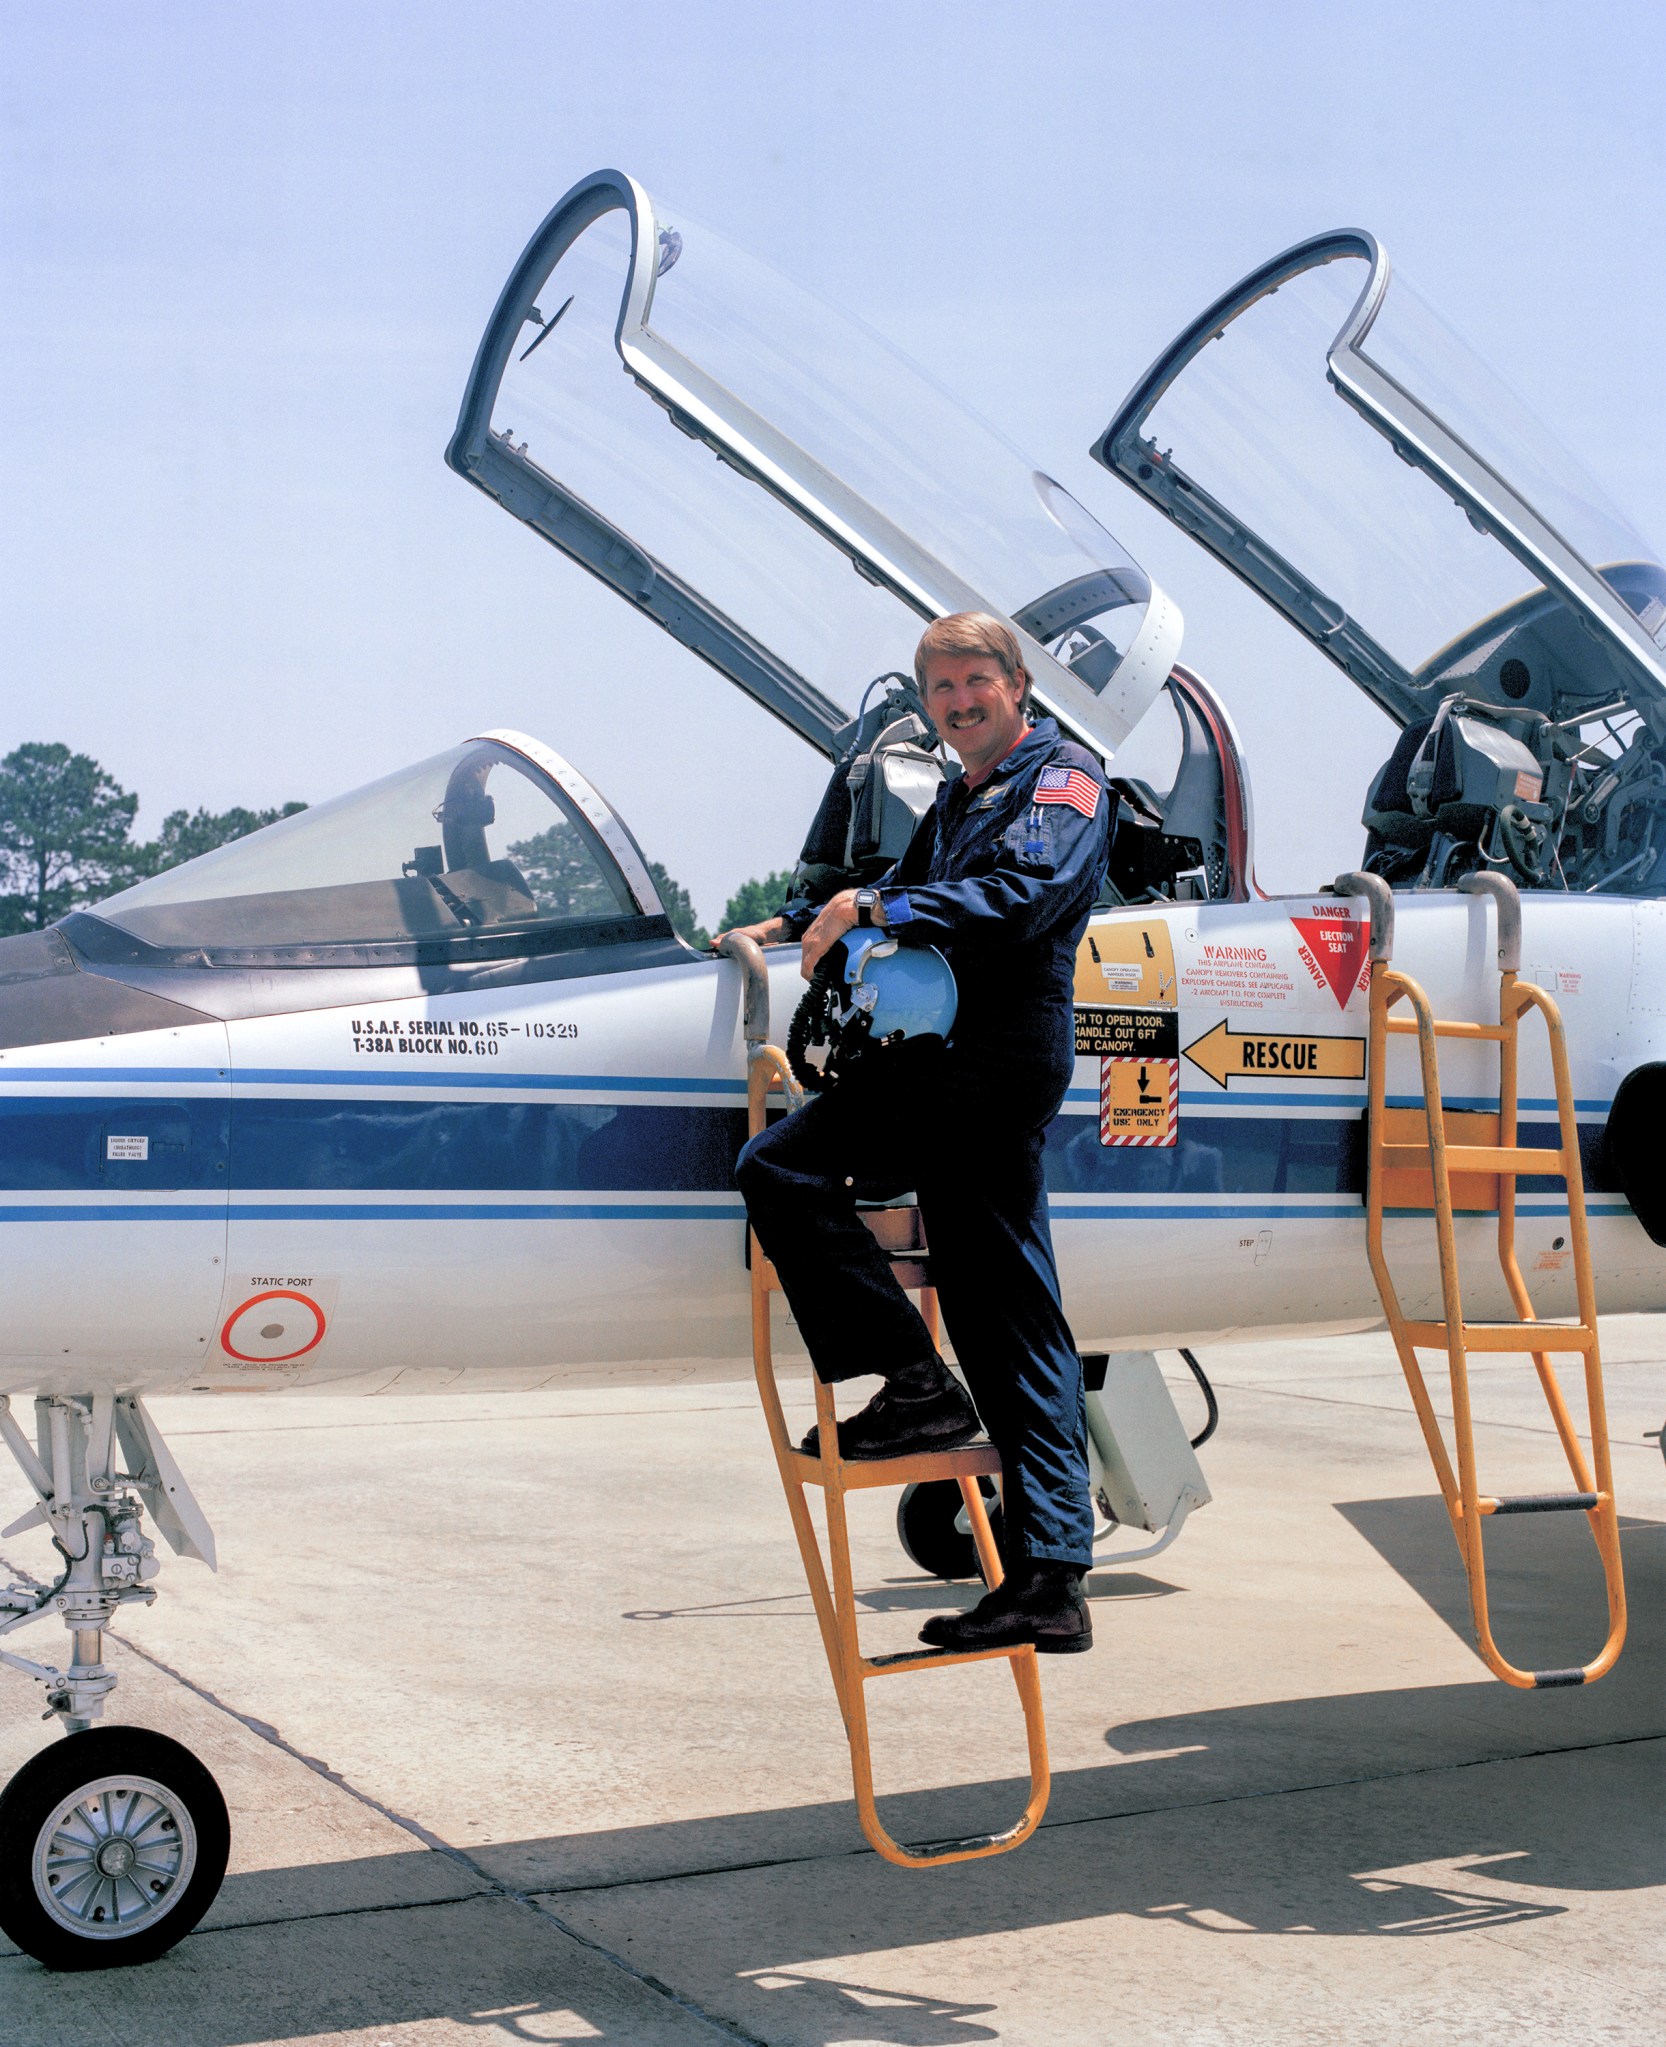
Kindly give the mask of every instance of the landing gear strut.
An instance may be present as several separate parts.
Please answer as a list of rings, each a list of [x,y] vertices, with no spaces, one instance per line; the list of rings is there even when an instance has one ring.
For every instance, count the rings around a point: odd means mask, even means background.
[[[54,1395],[36,1399],[36,1445],[32,1445],[0,1396],[0,1437],[37,1494],[37,1505],[0,1533],[7,1539],[37,1525],[46,1527],[65,1567],[52,1586],[14,1585],[0,1592],[0,1637],[55,1613],[70,1631],[72,1655],[62,1671],[0,1648],[0,1661],[33,1677],[46,1690],[46,1717],[57,1717],[70,1739],[35,1756],[0,1794],[0,1931],[52,1969],[102,1968],[150,1960],[181,1940],[208,1910],[223,1880],[230,1841],[225,1803],[211,1775],[191,1753],[163,1735],[130,1727],[91,1728],[118,1680],[102,1661],[103,1633],[121,1604],[154,1601],[155,1545],[142,1531],[145,1508],[176,1552],[215,1565],[213,1535],[144,1405],[137,1397],[102,1394],[82,1398]]]

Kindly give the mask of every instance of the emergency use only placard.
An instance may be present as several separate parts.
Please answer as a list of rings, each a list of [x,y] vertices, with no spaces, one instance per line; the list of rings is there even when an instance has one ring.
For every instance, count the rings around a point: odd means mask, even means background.
[[[1090,928],[1078,950],[1075,977],[1074,1046],[1076,1056],[1099,1061],[1099,1139],[1105,1147],[1174,1147],[1178,1139],[1180,1050],[1172,942],[1165,923],[1138,922]]]

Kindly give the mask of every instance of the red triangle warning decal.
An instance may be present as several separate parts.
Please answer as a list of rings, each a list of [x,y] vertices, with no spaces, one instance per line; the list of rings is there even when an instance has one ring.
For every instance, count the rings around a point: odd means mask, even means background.
[[[1341,1007],[1345,1007],[1366,969],[1369,946],[1369,924],[1362,919],[1322,916],[1291,919],[1299,938],[1301,955],[1320,986],[1328,986]]]

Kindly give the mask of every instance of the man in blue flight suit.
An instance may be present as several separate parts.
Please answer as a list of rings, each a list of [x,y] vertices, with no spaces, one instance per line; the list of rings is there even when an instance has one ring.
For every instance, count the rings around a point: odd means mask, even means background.
[[[884,1047],[855,1062],[833,1088],[747,1144],[736,1170],[755,1232],[777,1270],[818,1374],[825,1382],[877,1373],[885,1382],[866,1407],[839,1423],[841,1454],[854,1459],[953,1447],[975,1435],[980,1417],[1002,1459],[1007,1578],[968,1614],[934,1616],[920,1632],[934,1646],[958,1649],[1025,1643],[1060,1654],[1091,1647],[1091,1621],[1081,1589],[1092,1538],[1081,1364],[1062,1311],[1046,1209],[1041,1145],[1073,1072],[1073,958],[1105,873],[1110,802],[1099,763],[1047,719],[1029,722],[1029,679],[1016,636],[993,615],[970,613],[937,620],[921,638],[914,671],[937,732],[964,762],[965,774],[945,784],[901,859],[874,889],[846,890],[826,902],[801,934],[804,976],[855,926],[883,925],[901,942],[937,945],[952,964],[960,1000],[949,1038]],[[966,1399],[854,1206],[858,1194],[917,1192],[944,1322],[977,1408]],[[779,918],[751,931],[760,939],[797,935]]]

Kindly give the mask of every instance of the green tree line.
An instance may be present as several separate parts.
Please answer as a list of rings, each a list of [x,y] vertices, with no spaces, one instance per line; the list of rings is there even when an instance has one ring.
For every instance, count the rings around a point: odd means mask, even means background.
[[[765,920],[780,909],[791,893],[791,869],[784,869],[742,882],[727,902],[716,928],[720,931]],[[710,933],[698,922],[689,892],[671,877],[660,862],[648,862],[649,871],[674,929],[691,944],[702,949],[710,943]]]
[[[222,813],[179,810],[166,816],[154,840],[140,842],[132,834],[139,801],[90,756],[58,743],[31,742],[18,747],[0,760],[0,934],[43,928],[78,905],[112,893],[306,807],[298,801],[263,811],[237,807]]]
[[[95,901],[306,808],[299,800],[269,809],[179,810],[167,814],[153,840],[137,840],[133,829],[140,801],[90,756],[60,743],[30,742],[0,758],[0,935],[43,928],[79,905]],[[779,908],[789,894],[789,869],[743,882],[727,902],[718,929],[761,921]],[[649,869],[674,928],[693,945],[704,947],[709,939],[688,893],[657,861]]]

